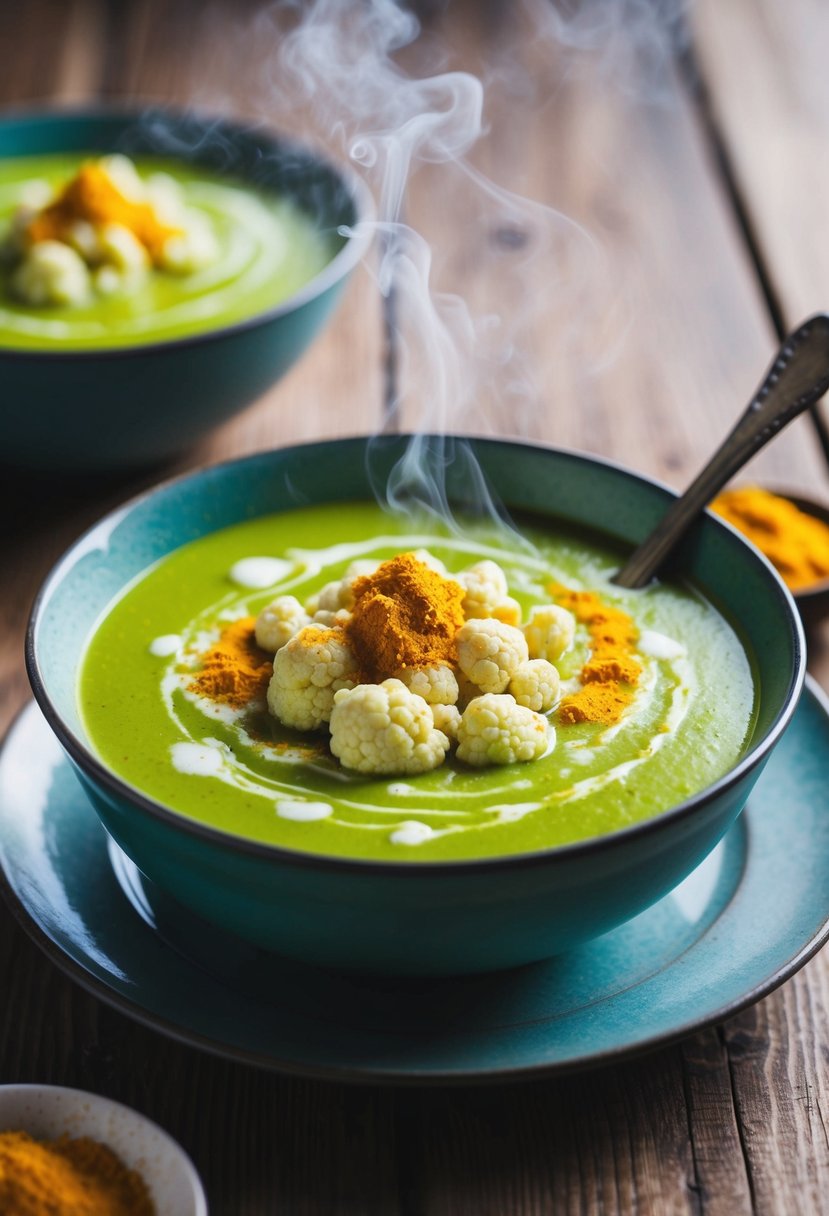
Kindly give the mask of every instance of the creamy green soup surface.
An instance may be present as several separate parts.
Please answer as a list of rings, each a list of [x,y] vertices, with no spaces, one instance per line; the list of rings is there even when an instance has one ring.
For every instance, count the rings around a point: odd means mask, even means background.
[[[291,849],[345,857],[402,861],[473,858],[534,851],[605,834],[656,815],[720,778],[741,757],[751,737],[756,694],[749,657],[733,629],[697,590],[665,583],[632,593],[610,583],[621,556],[609,542],[559,527],[553,520],[521,521],[526,550],[494,527],[468,523],[462,535],[413,532],[371,503],[345,503],[298,509],[236,525],[187,544],[147,571],[110,607],[90,638],[78,684],[82,716],[94,750],[121,779],[174,811],[226,832]],[[354,559],[380,559],[423,547],[444,561],[450,573],[488,557],[501,565],[525,614],[532,605],[551,602],[550,583],[596,591],[633,618],[640,632],[636,655],[644,670],[632,703],[618,724],[562,723],[551,710],[555,748],[536,761],[474,771],[451,756],[439,769],[413,777],[366,777],[343,770],[330,754],[325,733],[305,734],[282,727],[259,703],[241,711],[196,697],[187,689],[203,653],[233,619],[256,614],[279,593],[304,598],[343,573]],[[563,692],[579,687],[579,672],[590,652],[587,631],[579,625],[574,647],[558,661]]]
[[[162,171],[181,185],[186,205],[207,217],[219,245],[219,256],[207,267],[185,276],[153,271],[137,292],[94,299],[84,305],[38,307],[23,303],[9,290],[13,266],[0,264],[0,347],[38,350],[89,349],[124,346],[183,337],[242,320],[280,304],[318,274],[343,243],[336,233],[318,230],[309,216],[288,200],[181,161],[137,157],[135,163],[141,177]],[[33,183],[46,182],[56,190],[72,177],[93,152],[0,159],[0,235],[9,228],[13,214]]]

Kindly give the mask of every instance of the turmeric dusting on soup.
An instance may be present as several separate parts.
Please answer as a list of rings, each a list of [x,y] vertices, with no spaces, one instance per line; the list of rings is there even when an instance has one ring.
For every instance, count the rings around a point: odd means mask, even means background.
[[[137,1171],[129,1169],[108,1146],[90,1138],[71,1138],[63,1136],[53,1141],[39,1142],[23,1131],[0,1131],[0,1212],[5,1216],[156,1216],[156,1209],[145,1181]]]
[[[562,700],[559,709],[560,720],[567,723],[588,722],[611,724],[617,722],[631,701],[642,672],[641,666],[633,656],[639,633],[631,617],[604,601],[593,592],[553,587],[557,602],[571,611],[579,622],[587,626],[592,645],[592,653],[579,674],[584,687]]]
[[[228,705],[233,708],[243,708],[256,699],[264,698],[273,669],[271,656],[257,645],[255,638],[255,620],[251,616],[233,622],[224,629],[218,642],[202,656],[202,668],[190,685],[191,690],[197,694]]]
[[[829,527],[822,521],[802,511],[788,500],[754,485],[722,492],[711,504],[711,509],[739,530],[769,558],[791,590],[801,590],[829,576]]]
[[[32,244],[47,240],[71,242],[73,227],[78,221],[85,221],[95,227],[117,224],[129,230],[146,249],[153,263],[157,265],[161,263],[165,244],[170,237],[178,234],[181,229],[161,223],[153,206],[147,202],[130,200],[117,186],[101,163],[90,160],[83,164],[74,178],[69,181],[56,199],[32,219],[26,230],[27,240]]]

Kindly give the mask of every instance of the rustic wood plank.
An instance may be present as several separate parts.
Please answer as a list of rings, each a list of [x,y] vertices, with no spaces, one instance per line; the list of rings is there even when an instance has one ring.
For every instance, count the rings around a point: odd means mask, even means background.
[[[482,211],[481,193],[440,167],[424,166],[412,182],[406,218],[435,242],[436,279],[441,288],[469,292],[478,312],[521,317],[518,391],[510,391],[511,374],[496,380],[496,393],[482,391],[480,408],[463,419],[479,429],[506,431],[612,456],[679,486],[686,482],[741,410],[769,360],[775,343],[764,304],[727,200],[712,170],[695,113],[668,65],[656,101],[638,91],[637,79],[615,81],[585,55],[574,65],[551,36],[530,37],[514,10],[488,5],[488,19],[471,20],[454,4],[440,24],[453,49],[450,65],[488,71],[493,78],[486,99],[487,134],[472,160],[501,184],[550,207],[546,219],[529,207],[523,217],[506,203]],[[810,431],[800,420],[754,463],[755,474],[774,481],[796,467],[804,484],[817,484],[823,472]],[[409,421],[424,413],[415,390]],[[520,240],[503,240],[512,228]]]
[[[829,250],[821,236],[825,227],[829,188],[826,148],[829,137],[829,75],[826,69],[826,49],[829,44],[829,10],[818,0],[793,0],[782,6],[771,0],[737,0],[725,6],[713,0],[700,0],[691,13],[697,62],[762,255],[783,315],[789,324],[810,312],[826,310],[829,299]]]

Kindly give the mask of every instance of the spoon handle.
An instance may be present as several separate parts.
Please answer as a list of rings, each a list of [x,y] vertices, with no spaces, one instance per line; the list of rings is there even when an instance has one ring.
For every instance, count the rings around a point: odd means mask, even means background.
[[[681,497],[674,502],[654,530],[635,551],[613,580],[619,586],[636,589],[647,584],[701,511],[741,466],[793,419],[816,402],[829,388],[829,316],[818,313],[786,338],[767,375],[742,416],[709,461]]]

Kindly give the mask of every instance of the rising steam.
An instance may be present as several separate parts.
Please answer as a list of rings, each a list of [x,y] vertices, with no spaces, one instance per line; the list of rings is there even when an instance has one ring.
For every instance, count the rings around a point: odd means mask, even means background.
[[[394,390],[387,399],[386,431],[405,429],[416,434],[388,481],[374,486],[377,497],[393,511],[433,513],[453,523],[446,490],[446,468],[462,473],[465,503],[502,520],[467,445],[441,436],[502,431],[492,417],[503,416],[506,401],[514,435],[531,435],[539,401],[551,399],[552,386],[534,384],[525,355],[527,332],[542,308],[549,320],[549,346],[568,352],[591,347],[585,374],[612,357],[624,337],[627,300],[610,286],[601,245],[555,209],[521,197],[489,178],[475,161],[475,152],[486,137],[484,79],[477,73],[447,69],[445,50],[422,34],[418,17],[396,0],[278,0],[259,13],[255,37],[276,48],[268,60],[266,95],[349,161],[367,180],[377,200],[377,285],[387,302],[386,317],[395,351]],[[515,57],[530,41],[537,55],[567,53],[567,72],[576,70],[586,56],[622,89],[643,88],[653,100],[681,26],[682,0],[523,0],[514,28],[496,62],[483,65],[487,83],[514,97],[529,87]],[[474,308],[445,285],[447,254],[406,222],[406,195],[422,165],[440,166],[440,194],[448,200],[463,197],[464,221],[478,232],[482,249],[504,251],[493,282],[485,284]],[[464,6],[468,26],[486,20],[485,6]],[[525,108],[548,105],[550,97],[524,96]]]

